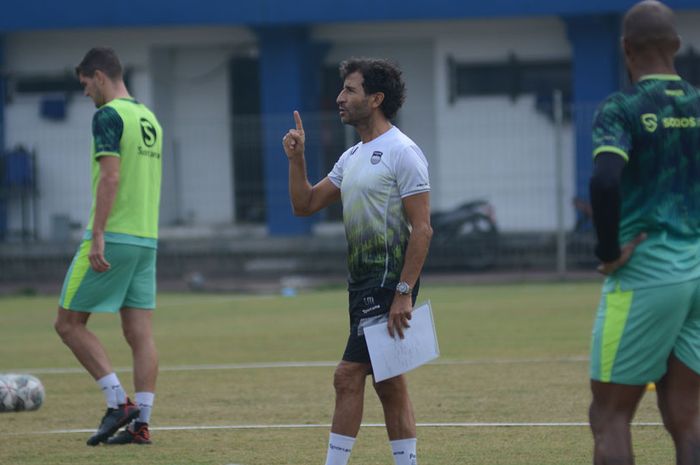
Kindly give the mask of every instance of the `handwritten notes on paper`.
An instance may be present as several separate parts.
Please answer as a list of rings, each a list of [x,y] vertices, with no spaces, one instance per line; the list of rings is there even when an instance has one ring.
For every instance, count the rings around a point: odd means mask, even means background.
[[[409,328],[404,330],[404,339],[400,339],[397,335],[393,338],[389,335],[386,322],[381,323],[364,328],[365,335],[370,355],[375,381],[378,382],[405,373],[438,357],[439,349],[430,302],[426,302],[413,310]]]

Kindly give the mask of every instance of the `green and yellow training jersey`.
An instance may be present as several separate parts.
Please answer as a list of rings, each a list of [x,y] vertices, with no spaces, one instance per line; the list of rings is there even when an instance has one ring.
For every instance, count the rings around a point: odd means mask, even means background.
[[[700,277],[700,95],[697,89],[676,75],[650,75],[643,77],[632,89],[613,94],[600,106],[595,119],[593,131],[594,157],[603,152],[617,154],[627,162],[622,174],[621,185],[621,213],[619,240],[622,246],[643,231],[648,238],[638,246],[629,262],[608,279],[607,285],[620,286],[623,290],[672,283]]]
[[[120,179],[118,191],[105,228],[105,241],[135,244],[155,247],[158,235],[158,227],[162,164],[162,129],[154,114],[144,105],[132,99],[120,98],[101,106],[94,116],[92,124],[93,141],[92,148],[92,190],[93,200],[86,238],[90,239],[94,219],[97,187],[100,175],[99,158],[105,156],[115,156],[120,158]]]

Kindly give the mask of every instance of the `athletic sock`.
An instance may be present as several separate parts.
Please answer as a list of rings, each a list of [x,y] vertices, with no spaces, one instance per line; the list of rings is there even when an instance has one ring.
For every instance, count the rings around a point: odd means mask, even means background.
[[[396,465],[417,465],[416,444],[418,439],[414,438],[408,438],[410,439],[405,439],[390,441],[394,459]]]
[[[351,451],[355,441],[355,438],[350,437],[337,434],[331,432],[330,435],[326,463],[325,465],[346,465],[348,461]]]
[[[135,402],[137,406],[140,410],[139,417],[136,421],[144,423],[149,423],[154,401],[155,394],[151,392],[135,392]]]
[[[97,380],[97,382],[101,389],[105,398],[108,408],[117,408],[119,404],[124,404],[126,401],[126,394],[115,372],[113,372]]]

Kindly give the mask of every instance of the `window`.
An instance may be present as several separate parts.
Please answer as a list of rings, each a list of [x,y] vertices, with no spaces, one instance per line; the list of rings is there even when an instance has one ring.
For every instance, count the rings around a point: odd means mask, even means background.
[[[460,98],[474,96],[507,96],[514,100],[520,96],[527,94],[536,96],[536,109],[553,119],[552,92],[557,89],[562,91],[565,108],[569,108],[572,96],[572,68],[569,60],[538,60],[524,61],[511,54],[508,60],[503,62],[469,63],[460,63],[448,57],[449,87],[450,91],[449,96],[450,104]],[[570,113],[565,109],[565,118],[570,118]]]

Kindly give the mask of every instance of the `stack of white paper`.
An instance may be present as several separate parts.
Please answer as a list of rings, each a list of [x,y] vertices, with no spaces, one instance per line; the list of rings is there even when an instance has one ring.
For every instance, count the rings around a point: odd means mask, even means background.
[[[404,339],[400,339],[396,333],[394,339],[389,335],[386,322],[363,328],[369,350],[375,383],[405,373],[438,357],[439,350],[430,303],[429,301],[413,309],[410,328],[404,329]]]

